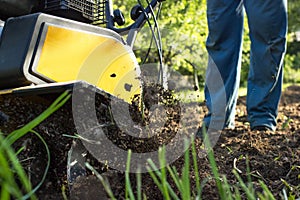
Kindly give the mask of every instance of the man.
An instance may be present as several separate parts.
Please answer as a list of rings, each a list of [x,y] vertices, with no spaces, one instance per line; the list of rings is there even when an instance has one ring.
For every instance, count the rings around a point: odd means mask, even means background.
[[[207,14],[209,33],[206,44],[207,50],[209,55],[209,59],[206,76],[205,96],[207,105],[209,112],[204,119],[204,125],[214,129],[233,128],[240,77],[241,58],[244,11],[247,14],[251,41],[250,66],[247,89],[247,112],[251,130],[269,130],[274,131],[276,128],[276,120],[281,93],[282,85],[282,65],[286,47],[287,21],[287,0],[207,0]]]

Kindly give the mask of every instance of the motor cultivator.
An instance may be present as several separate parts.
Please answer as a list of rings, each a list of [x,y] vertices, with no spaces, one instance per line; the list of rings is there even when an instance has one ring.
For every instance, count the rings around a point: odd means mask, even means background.
[[[29,14],[6,19],[1,35],[0,52],[0,89],[9,89],[13,88],[12,92],[16,92],[16,88],[31,85],[37,85],[56,82],[61,83],[78,80],[86,82],[127,101],[135,94],[140,93],[141,82],[139,78],[140,70],[134,54],[131,48],[138,30],[144,24],[146,16],[136,13],[135,18],[136,21],[131,26],[121,29],[115,28],[114,23],[124,24],[124,18],[122,14],[119,10],[111,11],[111,2],[102,0],[89,1],[87,0],[68,0],[62,1],[52,0],[44,1],[43,4],[38,1],[6,1],[0,1],[2,16],[5,18],[22,14]],[[104,26],[102,27],[76,21],[75,20],[88,22]],[[128,35],[126,42],[121,35],[126,31]],[[30,14],[30,12],[40,10],[46,13],[41,13]],[[155,7],[158,2],[152,1],[150,7]]]
[[[88,103],[100,105],[107,113],[111,112],[111,101],[130,103],[134,96],[141,94],[142,88],[142,81],[140,77],[141,70],[132,49],[137,34],[153,11],[162,0],[153,0],[144,8],[137,4],[131,11],[131,16],[134,22],[125,28],[116,28],[115,24],[124,25],[124,16],[119,9],[112,11],[112,2],[108,0],[25,0],[21,1],[13,0],[0,0],[0,57],[0,130],[5,133],[9,133],[28,122],[34,117],[38,116],[34,110],[42,111],[38,107],[46,109],[54,98],[66,90],[73,94],[73,100],[66,104],[71,111],[77,108],[71,108],[74,104],[74,91],[79,99],[99,99]],[[70,163],[83,159],[80,154],[85,148],[77,143],[68,153],[68,177],[69,185],[72,185],[80,170],[85,170],[82,166],[78,168],[79,164],[70,167]],[[78,131],[78,126],[68,124],[63,120],[55,120],[57,127],[69,127],[67,131],[74,132]],[[89,119],[89,114],[95,110],[85,110],[80,118],[81,123],[88,127]],[[70,122],[76,120],[71,112],[59,112],[62,118]],[[55,148],[61,137],[61,133],[55,133],[57,138],[47,142]],[[63,143],[65,147],[62,152],[72,145],[67,138]],[[67,162],[64,157],[57,156],[54,161],[62,160]],[[86,102],[82,102],[78,109],[85,109]],[[28,110],[25,114],[21,111]],[[82,128],[82,132],[88,131]]]

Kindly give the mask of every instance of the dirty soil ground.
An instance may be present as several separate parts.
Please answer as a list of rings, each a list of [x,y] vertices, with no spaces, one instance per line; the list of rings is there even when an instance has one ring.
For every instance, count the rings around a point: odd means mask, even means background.
[[[247,181],[246,171],[246,161],[249,160],[250,173],[254,187],[257,191],[261,190],[258,181],[262,180],[269,188],[277,199],[282,199],[283,189],[299,197],[300,171],[300,86],[290,86],[284,92],[280,102],[277,131],[273,133],[267,132],[250,131],[249,125],[246,118],[245,97],[239,97],[236,116],[236,128],[232,130],[224,130],[214,148],[214,153],[220,174],[226,175],[229,183],[233,185],[238,182],[232,172],[234,168],[238,169],[243,180]],[[73,138],[65,136],[75,134],[76,130],[72,116],[72,105],[70,101],[34,129],[39,132],[47,142],[51,155],[50,167],[45,180],[43,184],[36,194],[39,199],[63,199],[63,193],[70,199],[106,199],[105,194],[98,179],[90,172],[76,180],[71,189],[68,187],[67,170],[67,156],[72,144]],[[6,134],[25,125],[36,117],[52,103],[58,95],[36,95],[22,96],[0,95],[0,109],[5,115],[2,120],[0,126],[1,131]],[[27,172],[33,185],[38,184],[43,174],[47,161],[45,148],[39,139],[33,134],[28,134],[14,144],[16,149],[21,146],[26,147],[19,156],[22,164]],[[125,178],[124,173],[110,169],[91,156],[86,159],[101,173],[107,178],[117,199],[124,199]],[[207,157],[198,158],[199,172],[203,188],[202,199],[219,199],[217,190]],[[163,198],[158,188],[146,172],[142,176],[142,192],[151,200],[158,200]],[[189,111],[192,121],[194,113],[201,112],[202,118],[207,111],[203,103],[192,105]],[[170,164],[180,170],[183,166],[184,160],[183,156]],[[194,175],[192,171],[191,176],[191,188],[195,187]],[[135,186],[135,174],[130,174],[133,188]],[[150,149],[142,149],[143,145],[138,145],[138,152],[145,152]],[[151,139],[145,147],[157,148],[157,142],[151,147]],[[105,122],[110,120],[98,114],[99,120]],[[128,144],[132,144],[130,137],[124,137],[121,141],[128,139]],[[110,132],[119,132],[115,128],[111,127]],[[202,144],[197,138],[196,143],[198,147]],[[99,98],[102,103],[107,100]],[[101,113],[105,107],[97,111]],[[112,137],[123,135],[119,133]],[[245,193],[241,196],[246,199]],[[173,107],[172,111],[178,112]],[[175,187],[170,179],[171,184]]]

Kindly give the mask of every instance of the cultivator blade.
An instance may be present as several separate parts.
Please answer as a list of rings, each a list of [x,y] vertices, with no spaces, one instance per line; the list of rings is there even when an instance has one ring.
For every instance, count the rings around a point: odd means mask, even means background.
[[[140,70],[134,54],[130,47],[126,45],[121,36],[111,30],[53,16],[39,13],[10,19],[6,22],[2,33],[0,45],[0,88],[3,89],[13,88],[26,86],[32,84],[40,84],[58,82],[67,82],[77,80],[85,81],[117,97],[129,102],[135,94],[139,94],[141,89],[140,74]]]

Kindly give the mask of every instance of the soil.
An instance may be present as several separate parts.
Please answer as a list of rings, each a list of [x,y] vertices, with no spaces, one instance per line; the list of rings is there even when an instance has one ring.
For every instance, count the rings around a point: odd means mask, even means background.
[[[231,130],[224,130],[213,149],[219,172],[227,177],[228,182],[233,185],[238,182],[232,171],[236,167],[243,180],[247,181],[247,164],[249,160],[250,173],[255,190],[261,191],[259,180],[263,181],[269,188],[277,199],[283,199],[283,189],[299,198],[300,174],[300,87],[295,85],[289,87],[284,91],[279,108],[278,123],[276,132],[268,132],[250,131],[249,124],[246,118],[245,97],[239,97],[236,116],[236,128]],[[69,99],[67,103],[34,129],[44,137],[50,150],[51,158],[50,167],[44,182],[36,194],[39,199],[63,199],[64,194],[70,199],[107,199],[100,182],[91,171],[86,170],[84,176],[78,176],[72,186],[68,185],[67,162],[68,154],[74,139],[65,135],[74,136],[77,132],[72,113],[72,103]],[[96,95],[96,109],[99,122],[107,127],[105,134],[120,148],[126,149],[130,148],[140,153],[157,150],[158,146],[164,143],[170,143],[176,129],[176,124],[180,120],[179,113],[183,112],[175,101],[168,105],[168,120],[161,134],[147,140],[136,140],[129,136],[124,136],[123,132],[113,125],[113,121],[110,117],[110,97],[101,93]],[[0,128],[3,133],[7,134],[23,126],[35,118],[52,103],[59,94],[46,94],[18,96],[10,94],[0,96]],[[17,150],[21,145],[26,147],[19,156],[20,161],[27,172],[33,185],[38,185],[44,172],[48,159],[44,145],[35,135],[30,133],[25,136],[13,145]],[[111,169],[109,165],[101,163],[88,153],[86,160],[109,181],[113,192],[117,199],[124,199],[125,193],[125,176],[123,172]],[[202,194],[202,199],[219,199],[217,189],[207,157],[198,157],[199,172],[203,187]],[[149,199],[157,200],[163,198],[158,188],[147,173],[142,173],[142,191]],[[185,112],[191,113],[190,119],[195,120],[195,113],[201,113],[202,118],[207,111],[203,103],[197,104],[193,103]],[[136,123],[145,124],[148,120],[141,120],[144,116],[137,112],[137,105],[131,105],[132,113],[138,113],[132,117]],[[160,90],[149,90],[149,98],[156,97],[154,101],[162,101],[159,96],[153,94],[160,94],[164,97],[170,95]],[[184,161],[183,155],[170,165],[177,167],[179,174]],[[191,171],[191,187],[195,188],[195,177]],[[130,176],[134,189],[136,176],[133,172]],[[201,144],[201,139],[195,140],[198,151]],[[88,119],[82,116],[82,121],[89,124]],[[144,105],[147,110],[144,114],[146,119],[149,105]],[[170,179],[170,183],[178,194],[174,184]],[[243,199],[247,199],[245,194],[241,191]]]

